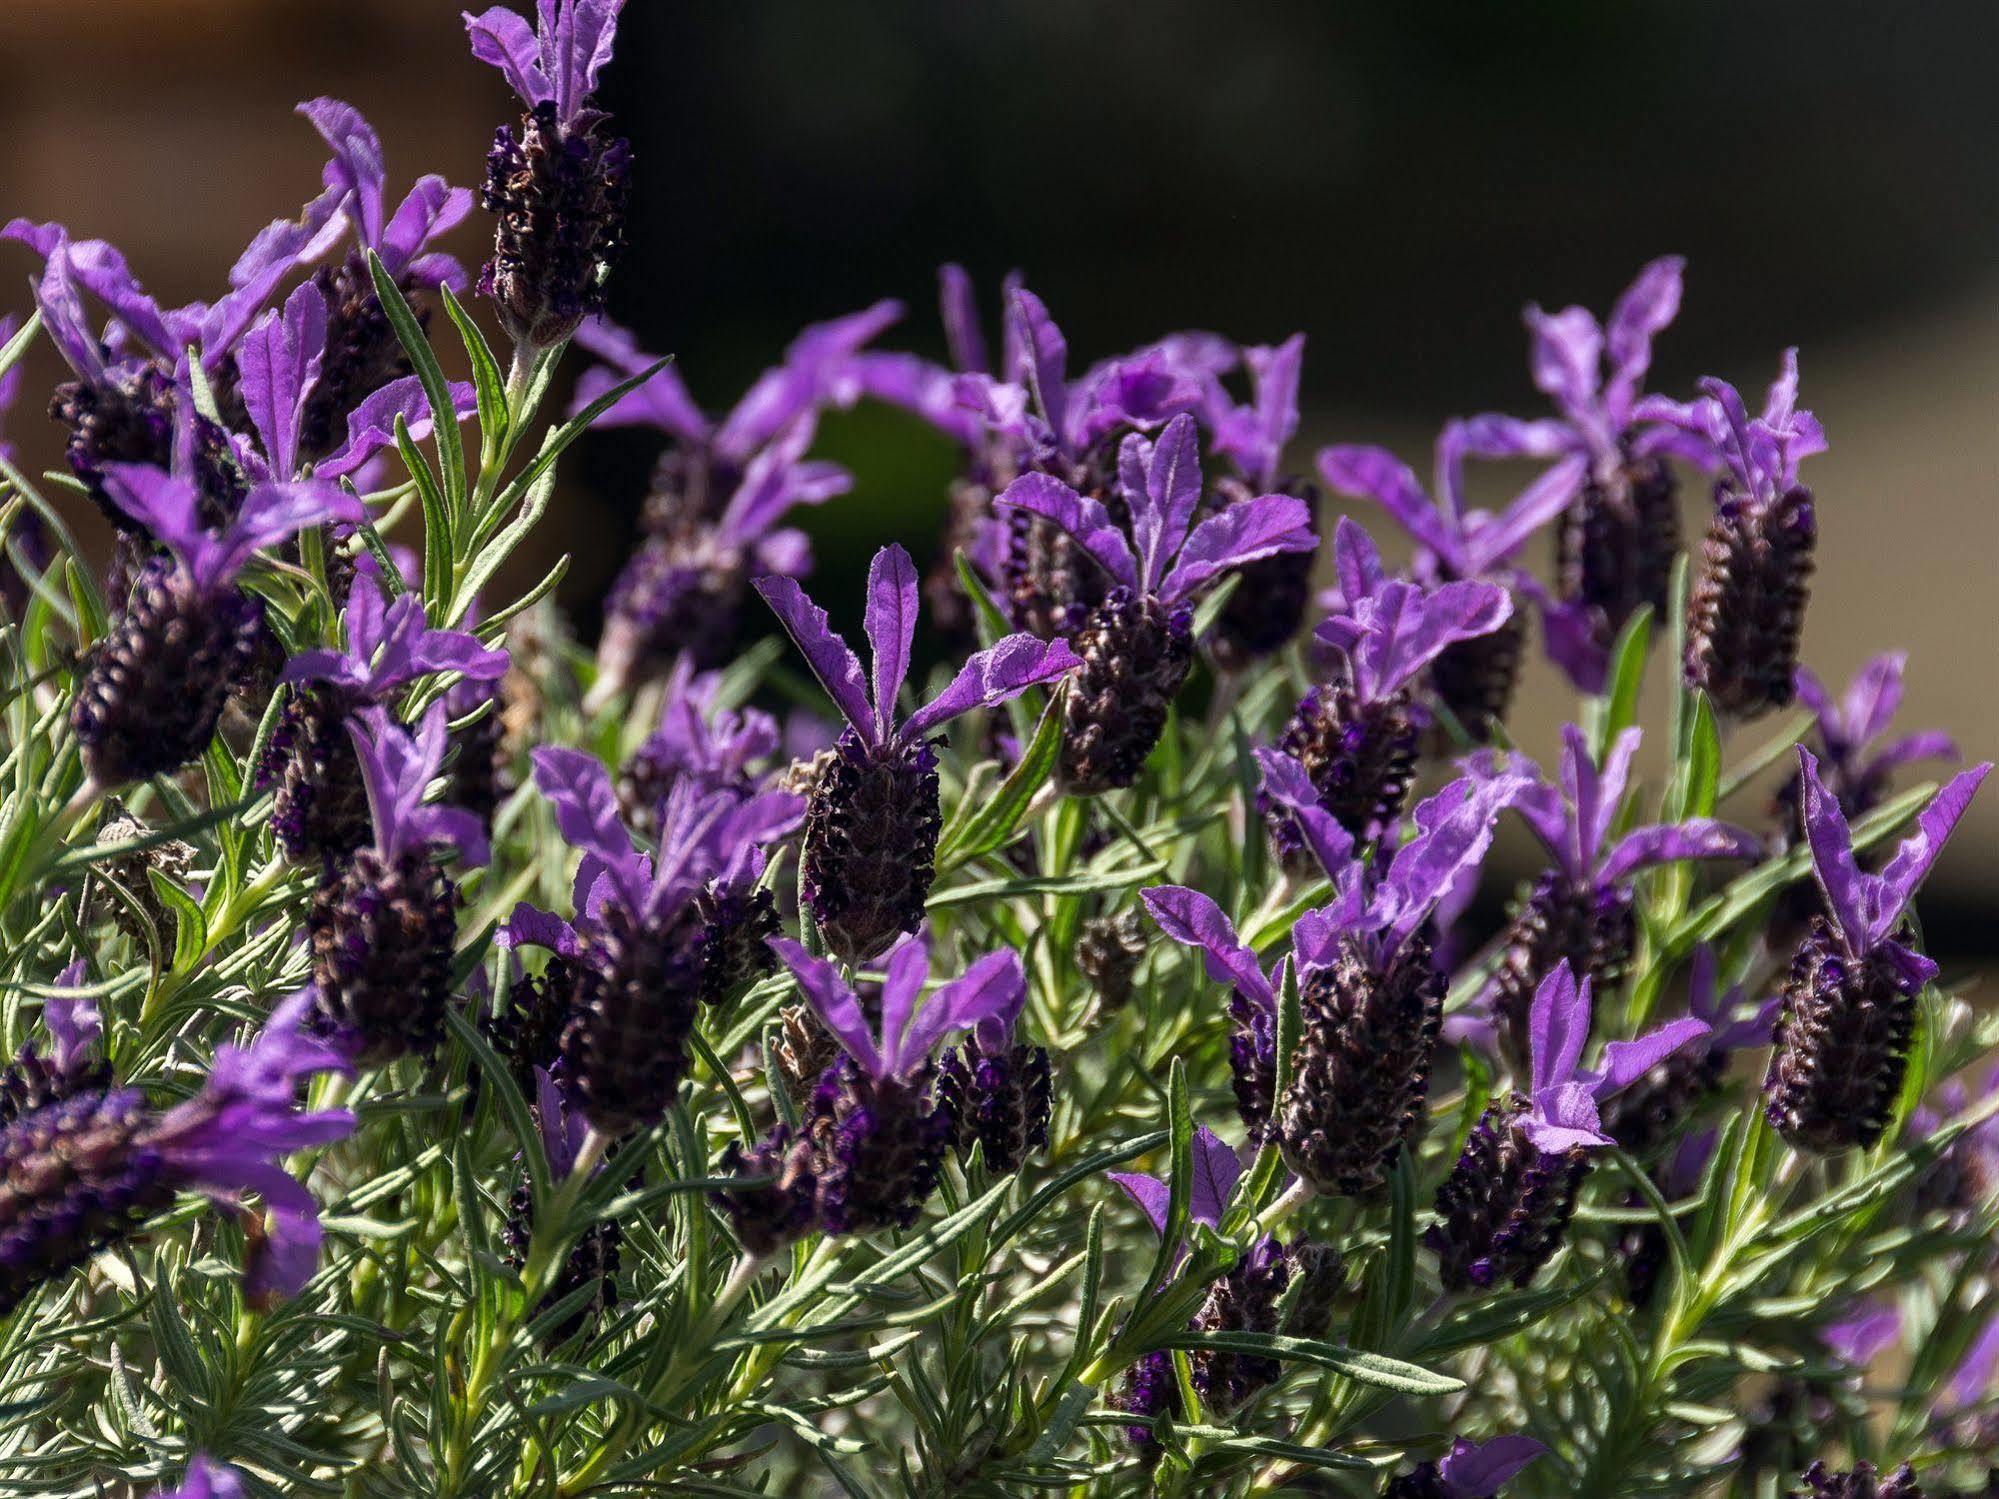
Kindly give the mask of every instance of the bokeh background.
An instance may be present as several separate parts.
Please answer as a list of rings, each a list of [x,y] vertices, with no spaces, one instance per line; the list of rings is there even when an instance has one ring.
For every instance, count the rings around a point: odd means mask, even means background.
[[[679,363],[697,398],[726,405],[802,324],[896,295],[912,310],[890,342],[941,354],[931,290],[939,261],[961,259],[988,285],[1021,266],[1086,360],[1179,327],[1211,327],[1250,343],[1309,334],[1299,461],[1326,440],[1383,440],[1426,469],[1429,436],[1446,416],[1490,408],[1536,413],[1518,308],[1528,300],[1605,307],[1643,260],[1671,249],[1691,257],[1685,312],[1660,346],[1654,385],[1681,393],[1703,372],[1760,389],[1785,343],[1803,345],[1804,389],[1834,444],[1809,470],[1822,504],[1822,571],[1805,641],[1808,661],[1834,679],[1888,646],[1912,653],[1906,724],[1949,728],[1973,752],[1999,747],[1993,576],[1999,529],[1999,89],[1999,6],[1977,0],[1890,7],[1833,0],[1581,0],[1334,3],[1330,0],[987,0],[632,0],[605,96],[639,153],[632,249],[612,310]],[[465,55],[456,4],[411,0],[0,0],[0,213],[56,218],[120,245],[154,292],[173,300],[210,295],[249,234],[310,196],[322,155],[290,105],[317,92],[352,100],[383,132],[394,183],[431,169],[476,185],[492,128],[511,111],[498,77]],[[882,540],[932,538],[952,453],[899,414],[863,410],[829,421],[824,448],[857,471],[858,491],[813,519],[831,597]],[[571,465],[544,544],[576,554],[564,597],[586,628],[631,536],[653,447],[638,435],[606,435]],[[1968,957],[1999,954],[1999,795],[1985,797],[1925,902],[1934,942]],[[57,461],[57,438],[28,397],[10,425],[33,468]],[[0,308],[25,307],[25,256],[0,249]],[[1522,716],[1551,718],[1560,697],[1545,671],[1530,684]],[[486,225],[475,220],[457,248],[476,261]]]

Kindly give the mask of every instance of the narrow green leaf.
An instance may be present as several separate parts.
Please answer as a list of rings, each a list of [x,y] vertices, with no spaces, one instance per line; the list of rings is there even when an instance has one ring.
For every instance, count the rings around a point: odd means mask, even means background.
[[[1053,775],[1061,746],[1060,698],[1055,699],[1045,709],[1031,739],[1026,744],[1015,767],[998,788],[974,813],[955,826],[937,857],[938,870],[946,872],[1003,846],[1018,829],[1032,800]]]
[[[1318,1341],[1271,1334],[1221,1331],[1199,1332],[1175,1332],[1160,1341],[1163,1348],[1238,1353],[1312,1364],[1340,1374],[1354,1382],[1401,1394],[1416,1395],[1447,1395],[1466,1388],[1463,1380],[1380,1354],[1349,1349]]]
[[[444,494],[453,518],[462,514],[466,497],[465,463],[456,409],[449,384],[421,325],[377,253],[369,251],[370,270],[380,303],[416,372],[432,412]]]

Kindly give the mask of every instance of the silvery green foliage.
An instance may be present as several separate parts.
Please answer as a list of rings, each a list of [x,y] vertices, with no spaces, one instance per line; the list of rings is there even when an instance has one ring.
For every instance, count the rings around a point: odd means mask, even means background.
[[[1263,837],[1267,760],[1310,669],[1309,646],[1181,694],[1130,787],[1087,799],[1060,794],[1064,687],[985,664],[961,687],[944,666],[911,699],[986,704],[933,740],[941,812],[923,938],[889,954],[887,979],[835,970],[798,898],[798,804],[814,783],[763,709],[825,715],[826,699],[770,640],[664,688],[603,688],[549,600],[566,563],[524,588],[500,581],[554,498],[557,460],[597,417],[645,391],[661,365],[637,361],[562,422],[539,417],[566,346],[525,338],[507,370],[445,281],[435,291],[473,387],[455,392],[397,278],[375,255],[371,279],[421,391],[383,429],[402,466],[360,496],[370,523],[257,551],[241,573],[286,656],[351,644],[339,607],[358,557],[407,616],[512,652],[514,674],[496,697],[443,661],[398,679],[365,754],[450,719],[452,758],[368,770],[378,819],[468,848],[486,835],[443,805],[475,750],[501,757],[489,861],[445,863],[460,895],[442,1043],[310,1084],[308,1106],[354,1111],[356,1130],[285,1162],[318,1202],[325,1244],[295,1295],[271,1289],[266,1201],[182,1199],[75,1270],[40,1281],[0,1326],[0,1486],[9,1494],[132,1492],[450,1496],[672,1493],[1326,1493],[1781,1494],[1818,1458],[1832,1471],[1913,1460],[1928,1494],[1980,1491],[1991,1446],[1993,1176],[1985,1056],[1999,1037],[1908,948],[1914,1027],[1887,1127],[1861,1150],[1801,1155],[1773,1128],[1759,1084],[1788,952],[1776,935],[1813,901],[1811,846],[1710,865],[1655,840],[1620,868],[1636,910],[1635,951],[1599,983],[1529,1105],[1595,1152],[1541,1260],[1501,1286],[1443,1291],[1433,1207],[1481,1122],[1516,1109],[1480,1007],[1509,944],[1468,940],[1455,879],[1398,908],[1437,821],[1456,730],[1373,853],[1317,817],[1309,786],[1285,805],[1319,864],[1275,860]],[[245,689],[196,763],[108,795],[87,777],[69,710],[116,609],[68,527],[86,486],[23,473],[0,451],[10,588],[0,622],[0,1017],[14,1065],[0,1091],[8,1131],[68,1074],[71,1003],[94,1004],[115,1078],[167,1108],[313,971],[306,931],[323,871],[285,858],[257,778],[283,699]],[[1497,804],[1619,836],[1769,820],[1766,785],[1808,735],[1849,784],[1852,849],[1875,860],[1932,804],[1934,785],[1894,791],[1860,749],[1882,730],[1883,667],[1843,719],[1813,678],[1810,714],[1725,748],[1707,697],[1680,682],[1690,567],[1680,560],[1663,615],[1638,606],[1589,672],[1570,755],[1620,768],[1607,805],[1576,807],[1490,749],[1476,771]],[[1301,1075],[1302,985],[1366,983],[1371,955],[1422,930],[1450,984],[1422,1118],[1373,1190],[1324,1198],[1291,1181],[1268,1112]],[[667,1116],[615,1140],[591,1130],[558,1086],[562,985],[604,934],[571,903],[579,846],[627,890],[624,910],[708,923],[684,950],[705,977]],[[810,1198],[754,1207],[768,1252],[743,1250],[746,1193],[787,1191],[845,1150],[819,1139],[887,1089],[920,1115],[935,1043],[949,1030],[1049,1084],[1009,1175],[934,1115],[908,1225],[831,1235]],[[1084,936],[1170,885],[1205,896],[1168,943],[1145,917],[1132,981],[1102,988]],[[1662,774],[1623,781],[1647,667],[1665,661]],[[1367,576],[1333,637],[1355,651],[1407,585]],[[697,942],[727,921],[781,924],[785,965]],[[610,776],[634,763],[705,793],[620,810]],[[956,578],[988,651],[1009,629],[979,570],[960,556]],[[608,768],[536,788],[529,751],[553,746]],[[1053,417],[1047,371],[1035,382],[1057,459],[1095,439]],[[1616,1046],[1669,1030],[1683,1050],[1635,1064]],[[887,626],[908,667],[914,572]],[[834,1046],[799,1002],[815,1004],[857,1059],[819,1073]],[[0,1216],[37,1201],[14,1153]],[[208,421],[224,419],[198,361],[184,388]],[[30,323],[0,352],[0,392],[40,329]],[[1242,1372],[1226,1413],[1202,1408],[1218,1369]],[[1255,1299],[1265,1331],[1230,1330],[1224,1310]],[[1227,583],[1196,600],[1195,636],[1219,618]],[[1132,1368],[1146,1370],[1147,1410],[1117,1403]],[[1244,1143],[1237,1103],[1255,1096],[1260,1144]],[[742,834],[728,861],[703,851],[720,826]],[[1327,911],[1362,936],[1327,947]]]

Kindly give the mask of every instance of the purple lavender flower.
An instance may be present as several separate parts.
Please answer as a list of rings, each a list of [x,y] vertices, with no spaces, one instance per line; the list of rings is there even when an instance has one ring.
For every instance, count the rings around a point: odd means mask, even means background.
[[[1745,719],[1788,704],[1793,698],[1800,639],[1817,534],[1813,497],[1797,480],[1800,461],[1828,446],[1821,426],[1809,411],[1797,409],[1798,379],[1796,349],[1786,350],[1781,375],[1772,385],[1761,417],[1751,420],[1735,388],[1715,378],[1700,381],[1707,398],[1697,407],[1696,418],[1723,461],[1724,473],[1716,488],[1716,511],[1703,546],[1702,564],[1689,601],[1684,676],[1688,686],[1706,690],[1719,712]]]
[[[1706,1023],[1690,1016],[1667,1024],[1634,1041],[1607,1044],[1601,1072],[1578,1070],[1591,1025],[1592,989],[1587,977],[1579,983],[1565,960],[1538,986],[1530,1017],[1530,1090],[1490,1105],[1467,1139],[1462,1154],[1436,1197],[1437,1220],[1425,1234],[1425,1242],[1436,1254],[1446,1291],[1527,1285],[1558,1249],[1593,1151],[1616,1143],[1603,1129],[1598,1104],[1645,1076],[1683,1046],[1708,1032]]]
[[[1421,1464],[1409,1473],[1394,1477],[1382,1491],[1382,1499],[1495,1499],[1507,1482],[1526,1466],[1546,1454],[1547,1448],[1533,1438],[1508,1434],[1479,1444],[1456,1437],[1448,1454],[1438,1462]]]
[[[13,1189],[0,1207],[0,1306],[10,1311],[28,1292],[130,1234],[186,1189],[232,1205],[246,1191],[262,1196],[271,1222],[262,1253],[249,1267],[246,1290],[253,1297],[295,1294],[311,1276],[322,1234],[311,1194],[277,1163],[289,1152],[343,1138],[355,1125],[345,1110],[302,1113],[295,1104],[299,1079],[345,1066],[336,1052],[298,1031],[314,997],[306,988],[279,1006],[251,1047],[221,1046],[200,1092],[164,1113],[154,1112],[139,1091],[104,1085],[81,1090],[0,1126],[0,1166]]]
[[[1126,436],[1118,452],[1118,492],[1130,516],[1129,538],[1101,503],[1046,473],[1032,473],[1013,482],[995,502],[999,508],[1041,518],[1066,536],[1106,574],[1114,586],[1074,633],[1083,668],[1064,706],[1064,737],[1059,777],[1070,794],[1087,795],[1129,785],[1156,743],[1193,660],[1193,598],[1226,573],[1256,559],[1316,547],[1305,503],[1289,496],[1269,494],[1235,503],[1195,525],[1203,490],[1195,420],[1184,412],[1167,423],[1156,444],[1135,433]]]
[[[247,492],[233,521],[212,531],[200,520],[200,497],[182,462],[172,474],[150,466],[114,463],[103,469],[103,481],[111,500],[164,544],[171,555],[148,561],[108,634],[95,648],[71,713],[87,770],[100,785],[112,786],[177,769],[203,752],[213,736],[228,695],[254,662],[261,622],[261,607],[234,585],[234,578],[257,551],[329,518],[356,522],[366,517],[359,502],[324,480],[261,484]]]
[[[1892,1302],[1863,1300],[1847,1308],[1839,1319],[1820,1330],[1820,1340],[1845,1363],[1858,1370],[1864,1370],[1881,1354],[1896,1345],[1902,1337],[1901,1311]]]
[[[0,1073],[0,1127],[85,1091],[109,1089],[113,1078],[108,1062],[92,1054],[103,1032],[100,1012],[93,998],[52,994],[43,1001],[43,1022],[54,1044],[46,1053],[30,1039]],[[79,958],[57,975],[56,986],[65,991],[80,987],[85,977],[85,961]]]
[[[707,791],[727,790],[748,791],[768,782],[768,769],[783,746],[783,733],[775,717],[753,707],[722,707],[719,702],[723,679],[719,673],[698,673],[684,656],[667,680],[657,726],[622,768],[618,788],[620,802],[630,826],[649,835],[656,831],[659,808],[672,789],[685,780]]]
[[[1266,1234],[1226,1273],[1213,1282],[1189,1325],[1194,1331],[1245,1331],[1315,1337],[1322,1335],[1332,1301],[1344,1281],[1344,1264],[1336,1251],[1301,1240],[1287,1246]],[[1232,1414],[1280,1376],[1278,1361],[1256,1355],[1199,1350],[1192,1357],[1195,1387],[1206,1407],[1220,1417]],[[1235,1152],[1203,1125],[1196,1129],[1190,1156],[1189,1223],[1217,1228],[1243,1168]],[[1157,1233],[1165,1234],[1171,1194],[1170,1183],[1144,1173],[1106,1173],[1143,1211]],[[1128,1369],[1117,1407],[1139,1415],[1157,1415],[1167,1407],[1147,1404],[1154,1378],[1150,1354]],[[1150,1426],[1127,1428],[1127,1440],[1143,1449],[1150,1449]],[[1280,1318],[1281,1304],[1295,1282],[1300,1285],[1288,1318]]]
[[[1324,1194],[1362,1195],[1381,1185],[1401,1148],[1420,1136],[1445,984],[1433,960],[1428,927],[1438,902],[1485,856],[1499,811],[1518,787],[1461,780],[1420,805],[1415,814],[1418,832],[1379,868],[1353,858],[1353,840],[1333,818],[1315,806],[1301,774],[1274,755],[1264,762],[1276,793],[1290,798],[1304,837],[1326,865],[1337,893],[1330,904],[1301,916],[1292,930],[1303,1024],[1291,1086],[1275,1102],[1272,1125],[1288,1166]],[[1246,1006],[1274,1014],[1276,989],[1208,896],[1176,887],[1156,887],[1142,895],[1166,935],[1207,954],[1210,974],[1235,986]],[[1243,1045],[1241,1029],[1231,1055],[1238,1069],[1238,1097],[1265,1098],[1271,1085],[1261,1079],[1275,1060],[1261,1045]]]
[[[623,253],[630,142],[609,132],[607,116],[590,105],[600,71],[610,61],[622,0],[537,0],[537,26],[501,5],[465,19],[474,57],[498,68],[527,109],[517,128],[502,125],[496,134],[481,202],[498,218],[494,255],[482,272],[480,291],[491,300],[511,337],[527,348],[550,348],[568,339],[585,316],[602,308],[605,284]]]
[[[172,1490],[161,1489],[154,1492],[153,1499],[243,1499],[244,1491],[239,1475],[228,1465],[213,1461],[204,1454],[196,1453],[190,1461],[182,1486]]]
[[[1314,788],[1318,804],[1359,841],[1376,842],[1393,827],[1404,806],[1418,749],[1420,713],[1412,700],[1417,679],[1450,648],[1500,630],[1513,614],[1512,598],[1502,586],[1474,581],[1441,582],[1433,587],[1387,578],[1370,537],[1349,518],[1342,517],[1336,533],[1335,553],[1344,605],[1343,612],[1319,625],[1315,637],[1341,658],[1330,681],[1305,693],[1278,741],[1278,749],[1302,768]],[[1277,850],[1294,868],[1305,854],[1294,818],[1265,799],[1264,809]]]
[[[276,786],[271,827],[288,858],[341,861],[367,840],[369,832],[368,804],[359,764],[344,728],[350,716],[362,708],[385,705],[409,682],[433,673],[454,672],[469,680],[495,681],[508,670],[507,652],[487,649],[469,632],[430,629],[421,597],[405,591],[387,603],[371,571],[361,571],[353,581],[342,620],[346,649],[304,651],[287,663],[278,680],[292,688],[259,771],[259,783]]]
[[[895,544],[878,552],[870,569],[865,627],[873,652],[872,690],[854,653],[793,579],[760,577],[754,586],[771,606],[848,724],[835,747],[834,757],[813,784],[806,820],[802,874],[806,898],[829,949],[848,964],[863,962],[920,925],[934,870],[934,854],[941,823],[938,780],[930,733],[965,712],[1002,703],[1031,688],[1053,682],[1079,664],[1066,642],[1045,643],[1027,634],[1012,635],[973,655],[941,694],[897,723],[897,699],[907,678],[918,608],[917,574],[907,552]]]
[[[1917,832],[1904,840],[1879,876],[1863,872],[1855,860],[1849,826],[1810,751],[1800,746],[1801,812],[1827,914],[1817,917],[1794,954],[1765,1088],[1767,1117],[1794,1147],[1823,1154],[1873,1145],[1885,1131],[1900,1091],[1915,1019],[1915,996],[1938,972],[1935,963],[1907,947],[1903,914],[1991,767],[1989,762],[1955,776],[1917,819]]]
[[[1995,1368],[1999,1368],[1999,1316],[1988,1314],[1935,1400],[1931,1410],[1932,1426],[1942,1444],[1989,1456],[1999,1444],[1999,1412],[1991,1404]]]
[[[674,441],[657,463],[643,521],[647,535],[612,586],[590,702],[600,702],[662,670],[683,653],[701,668],[720,665],[736,640],[742,603],[751,577],[802,576],[810,570],[810,547],[802,532],[778,524],[795,505],[818,505],[851,489],[851,475],[835,464],[807,459],[821,409],[854,404],[861,390],[855,368],[860,349],[900,315],[900,305],[886,300],[852,315],[807,327],[729,412],[713,421],[695,404],[674,368],[667,366],[609,407],[592,423],[597,427],[644,426],[666,432]],[[606,362],[579,378],[575,410],[591,404],[621,380],[654,367],[630,334],[599,318],[584,324],[577,340]]]
[[[1836,795],[1842,812],[1850,821],[1865,815],[1881,803],[1893,770],[1926,759],[1960,760],[1959,748],[1949,736],[1937,731],[1918,732],[1882,742],[1902,703],[1906,653],[1889,653],[1871,659],[1854,677],[1838,701],[1815,674],[1800,666],[1795,674],[1795,696],[1814,713],[1822,782]],[[1779,794],[1780,813],[1793,843],[1806,837],[1801,818],[1802,783],[1794,776]]]
[[[1467,764],[1474,775],[1505,774],[1525,778],[1513,806],[1553,859],[1508,927],[1506,953],[1483,999],[1500,1027],[1500,1038],[1517,1065],[1526,1057],[1528,1014],[1534,991],[1562,960],[1571,964],[1580,976],[1602,987],[1618,980],[1631,956],[1636,936],[1632,894],[1626,882],[1634,872],[1655,865],[1693,859],[1755,859],[1761,848],[1745,830],[1707,818],[1691,818],[1679,824],[1641,826],[1611,841],[1641,734],[1636,728],[1621,732],[1600,769],[1594,764],[1582,733],[1572,725],[1564,727],[1558,786],[1547,782],[1524,756],[1483,752]]]
[[[1465,508],[1462,491],[1467,424],[1451,423],[1435,442],[1434,497],[1426,496],[1414,473],[1384,448],[1351,445],[1325,448],[1318,455],[1319,472],[1335,491],[1377,502],[1417,545],[1414,568],[1417,581],[1428,586],[1461,581],[1480,581],[1527,593],[1541,604],[1546,617],[1554,606],[1535,581],[1511,561],[1533,534],[1568,507],[1583,459],[1573,455],[1554,464],[1523,489],[1499,515]],[[1523,616],[1516,610],[1489,632],[1450,644],[1430,665],[1428,687],[1470,735],[1483,742],[1504,718],[1516,684],[1525,631]],[[1550,617],[1546,632],[1550,651],[1574,673],[1578,654],[1559,617]]]
[[[822,1073],[797,1136],[781,1124],[754,1152],[731,1151],[724,1164],[742,1174],[774,1174],[777,1181],[723,1190],[720,1197],[753,1252],[764,1252],[813,1224],[835,1235],[912,1225],[932,1192],[953,1132],[952,1120],[932,1102],[933,1050],[948,1032],[1000,1021],[1015,1010],[1025,982],[1019,956],[1009,950],[989,954],[922,1000],[930,965],[928,943],[920,936],[905,939],[885,960],[878,1020],[871,1024],[860,999],[832,963],[783,938],[770,940],[818,1020],[837,1040],[844,1055]],[[811,1216],[801,1209],[809,1196]]]
[[[357,849],[345,865],[328,866],[313,896],[306,923],[319,995],[318,1025],[350,1056],[370,1063],[433,1049],[442,1036],[450,993],[450,970],[456,929],[457,889],[436,862],[438,853],[454,848],[469,867],[485,863],[490,853],[479,820],[461,808],[424,804],[425,795],[441,769],[448,746],[445,708],[441,702],[430,705],[414,737],[378,707],[363,708],[345,720],[364,784],[375,841]]]
[[[1667,460],[1676,456],[1711,470],[1716,462],[1704,435],[1685,429],[1686,408],[1664,398],[1640,394],[1655,335],[1669,325],[1679,309],[1684,261],[1666,256],[1645,266],[1602,325],[1579,305],[1551,315],[1532,305],[1527,309],[1533,382],[1554,401],[1558,417],[1526,422],[1498,415],[1475,416],[1465,427],[1466,448],[1476,456],[1553,458],[1577,488],[1557,537],[1558,603],[1543,605],[1551,653],[1584,691],[1597,691],[1607,649],[1630,616],[1643,604],[1662,612],[1679,541],[1676,482]]]
[[[1048,1050],[1014,1040],[1014,1028],[1026,1000],[1024,973],[1018,987],[976,1025],[963,1043],[948,1049],[939,1060],[936,1087],[937,1109],[951,1121],[953,1147],[967,1164],[975,1145],[979,1146],[986,1171],[999,1176],[1017,1172],[1031,1155],[1046,1148],[1052,1103],[1052,1079]]]
[[[553,805],[563,839],[584,852],[576,875],[573,925],[523,905],[510,918],[511,940],[550,947],[571,963],[575,983],[561,1045],[563,1068],[582,1110],[601,1132],[619,1135],[653,1122],[669,1110],[687,1065],[687,1041],[700,1000],[720,987],[712,968],[738,962],[737,949],[774,928],[774,911],[749,899],[764,868],[763,846],[794,831],[803,811],[802,799],[784,792],[706,792],[689,782],[676,787],[662,808],[657,857],[639,851],[622,819],[608,770],[597,759],[574,749],[546,746],[533,752],[536,784]],[[717,916],[726,907],[756,924],[746,934],[723,928]]]
[[[1905,1463],[1884,1479],[1871,1463],[1863,1461],[1850,1470],[1833,1471],[1822,1460],[1813,1463],[1803,1476],[1806,1488],[1794,1491],[1794,1499],[1925,1499],[1924,1490],[1916,1481],[1913,1469]]]

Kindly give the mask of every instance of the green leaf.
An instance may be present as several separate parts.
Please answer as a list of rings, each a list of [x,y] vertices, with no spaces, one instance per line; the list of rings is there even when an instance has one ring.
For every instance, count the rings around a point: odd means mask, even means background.
[[[176,973],[186,972],[200,960],[207,950],[207,924],[202,909],[182,887],[158,868],[148,866],[145,872],[156,895],[175,915],[175,949],[171,966]]]
[[[627,394],[644,384],[674,360],[672,355],[659,358],[645,370],[618,383],[548,434],[535,458],[515,477],[496,501],[495,513],[506,513],[552,468],[563,451],[581,436],[595,419]]]
[[[482,460],[501,451],[506,439],[509,421],[504,375],[484,336],[448,285],[439,287],[447,316],[460,336],[473,372],[481,436]]]
[[[416,487],[423,513],[422,582],[424,604],[432,614],[441,614],[451,603],[451,574],[456,555],[456,529],[452,507],[410,435],[406,420],[400,413],[395,417],[394,432],[396,447]],[[400,572],[392,565],[385,571],[399,578]]]
[[[1053,776],[1060,750],[1062,731],[1059,697],[1046,707],[1014,770],[973,814],[954,826],[937,857],[939,871],[949,871],[970,860],[1003,847],[1019,827],[1035,795]]]
[[[1162,875],[1166,867],[1163,860],[1155,859],[1108,870],[1065,876],[1027,876],[993,879],[955,886],[932,893],[927,904],[932,911],[986,901],[1006,901],[1016,896],[1033,894],[1086,895],[1122,889]]]
[[[1150,1270],[1137,1302],[1140,1307],[1151,1301],[1180,1257],[1180,1247],[1186,1236],[1192,1189],[1192,1146],[1194,1131],[1188,1095],[1184,1060],[1176,1056],[1170,1064],[1167,1093],[1167,1125],[1171,1147],[1169,1175],[1169,1208]]]
[[[1184,1332],[1167,1335],[1158,1346],[1177,1350],[1240,1353],[1311,1364],[1336,1372],[1355,1382],[1400,1394],[1429,1396],[1453,1394],[1465,1388],[1464,1380],[1379,1354],[1354,1350],[1323,1342],[1279,1335],[1236,1331]]]
[[[417,374],[432,412],[444,493],[453,519],[463,514],[466,497],[465,463],[457,414],[448,382],[422,327],[376,251],[369,250],[369,265],[377,296]]]
[[[1593,756],[1600,765],[1619,734],[1636,722],[1638,705],[1652,635],[1653,611],[1649,605],[1641,606],[1626,623],[1612,649],[1605,691],[1595,705],[1597,723],[1592,745]]]

